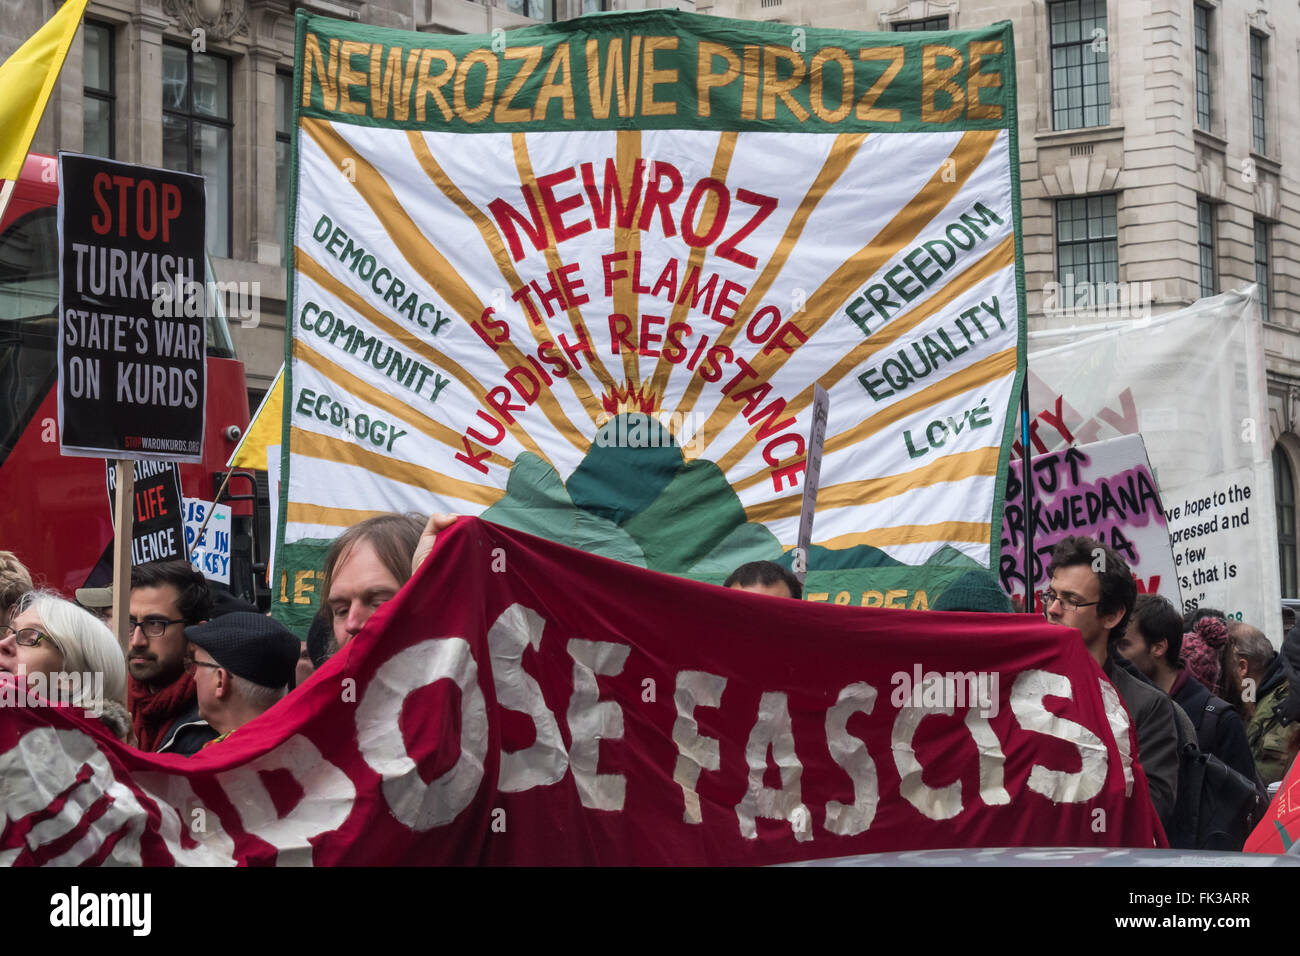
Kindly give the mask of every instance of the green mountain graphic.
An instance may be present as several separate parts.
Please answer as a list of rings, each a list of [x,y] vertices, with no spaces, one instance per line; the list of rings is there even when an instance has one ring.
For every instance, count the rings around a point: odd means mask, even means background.
[[[780,542],[763,525],[747,521],[739,500],[716,464],[704,460],[686,461],[672,435],[650,416],[626,414],[603,425],[583,462],[575,469],[566,486],[552,466],[527,451],[517,458],[508,479],[506,495],[482,514],[484,519],[646,568],[705,580],[722,579],[740,563],[782,557]],[[618,443],[629,436],[637,436],[640,448]]]
[[[740,563],[769,559],[790,567],[793,557],[763,524],[748,521],[740,501],[715,463],[701,459],[687,461],[671,433],[650,416],[629,412],[606,423],[566,485],[554,468],[532,453],[520,453],[512,467],[505,496],[481,515],[486,520],[645,568],[719,584]],[[861,545],[839,551],[813,545],[808,558],[809,571],[889,569],[909,567],[877,548]],[[975,567],[975,561],[946,546],[927,565]]]

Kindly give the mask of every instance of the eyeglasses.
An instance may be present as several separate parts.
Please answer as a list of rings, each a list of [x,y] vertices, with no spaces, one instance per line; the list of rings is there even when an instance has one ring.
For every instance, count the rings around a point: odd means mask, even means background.
[[[216,669],[220,669],[221,665],[215,663],[201,662],[194,659],[186,659],[184,662],[184,671],[188,674],[193,675],[199,667],[203,667]]]
[[[1099,605],[1101,601],[1086,602],[1078,600],[1074,597],[1061,595],[1053,590],[1049,589],[1042,592],[1043,612],[1045,617],[1052,604],[1059,600],[1066,610],[1077,610],[1081,608]]]
[[[162,636],[170,625],[184,622],[184,619],[169,620],[162,618],[148,618],[142,621],[133,617],[129,619],[129,633],[133,633],[138,626],[146,638],[157,638]]]
[[[42,640],[47,641],[57,650],[61,650],[56,641],[48,635],[35,628],[30,627],[19,630],[7,625],[0,625],[0,641],[12,634],[17,644],[31,647],[38,646]]]

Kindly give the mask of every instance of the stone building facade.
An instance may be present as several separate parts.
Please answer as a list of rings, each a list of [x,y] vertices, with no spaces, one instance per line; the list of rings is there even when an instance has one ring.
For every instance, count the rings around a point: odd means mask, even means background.
[[[700,13],[799,25],[863,30],[968,29],[1010,19],[1016,47],[1025,268],[1031,329],[1066,326],[1098,318],[1068,307],[1070,282],[1086,283],[1119,306],[1134,300],[1156,314],[1257,281],[1267,290],[1263,330],[1278,513],[1280,569],[1284,596],[1298,596],[1296,478],[1300,473],[1300,166],[1300,6],[1275,0],[772,0],[700,0]],[[1085,224],[1090,242],[1060,241]]]

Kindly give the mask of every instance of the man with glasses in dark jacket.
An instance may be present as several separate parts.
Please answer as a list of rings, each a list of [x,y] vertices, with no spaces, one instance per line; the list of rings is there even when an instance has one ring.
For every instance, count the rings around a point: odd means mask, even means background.
[[[1167,830],[1170,823],[1176,798],[1179,757],[1176,705],[1164,692],[1132,673],[1111,652],[1122,638],[1137,596],[1136,584],[1127,564],[1117,552],[1092,538],[1071,535],[1056,544],[1048,570],[1051,586],[1042,594],[1044,614],[1051,623],[1077,628],[1088,650],[1118,692],[1134,724],[1138,745],[1137,758],[1145,773],[1153,805]]]
[[[211,616],[213,600],[203,575],[182,560],[139,564],[132,569],[130,603],[130,634],[127,656],[129,679],[128,696],[134,730],[141,750],[191,755],[218,734],[199,716],[194,678],[185,672],[186,648],[185,627],[203,622]]]

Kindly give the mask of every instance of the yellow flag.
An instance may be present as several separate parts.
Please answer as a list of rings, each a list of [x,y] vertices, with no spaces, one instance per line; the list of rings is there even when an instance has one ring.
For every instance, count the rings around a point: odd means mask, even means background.
[[[233,451],[227,464],[227,468],[242,468],[267,471],[267,447],[280,445],[282,440],[283,396],[283,366],[252,419],[246,433]]]
[[[4,91],[0,101],[0,179],[11,180],[18,178],[35,132],[89,0],[68,0],[58,12],[0,66],[0,90]]]

